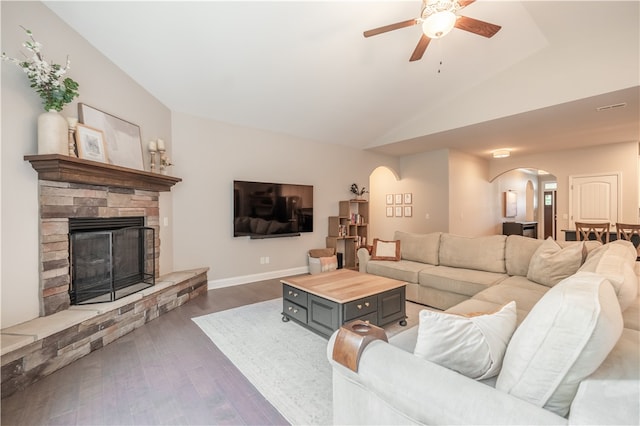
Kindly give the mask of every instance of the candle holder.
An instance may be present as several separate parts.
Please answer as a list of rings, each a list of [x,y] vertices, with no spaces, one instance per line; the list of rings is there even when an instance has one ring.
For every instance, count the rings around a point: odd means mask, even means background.
[[[73,117],[67,117],[68,127],[68,155],[71,157],[78,157],[76,150],[75,132],[78,119]]]
[[[156,165],[155,160],[155,156],[157,151],[153,147],[149,147],[150,161],[150,171],[153,172],[155,171]]]
[[[163,148],[158,147],[158,149],[160,160],[160,173],[162,174],[166,174],[166,158],[165,154],[166,150]]]

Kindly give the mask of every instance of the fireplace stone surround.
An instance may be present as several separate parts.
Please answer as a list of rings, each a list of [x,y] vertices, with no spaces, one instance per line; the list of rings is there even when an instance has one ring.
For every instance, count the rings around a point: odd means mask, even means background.
[[[155,278],[159,275],[160,242],[159,233],[159,191],[168,191],[182,179],[169,176],[60,155],[44,155],[24,156],[38,173],[39,185],[40,268],[40,316],[46,316],[68,309],[70,305],[69,290],[70,281],[69,268],[69,218],[105,218],[141,216],[145,218],[145,226],[155,229]]]
[[[146,216],[146,225],[159,228],[159,191],[167,191],[182,179],[59,155],[25,156],[38,173],[40,208],[40,261],[41,317],[3,329],[0,334],[1,394],[4,398],[90,353],[97,350],[163,314],[208,291],[207,268],[173,272],[158,277],[158,265],[154,272],[156,279],[155,285],[112,302],[69,306],[68,286],[69,282],[68,238],[69,217],[87,217]],[[156,236],[154,243],[159,248],[160,240]]]

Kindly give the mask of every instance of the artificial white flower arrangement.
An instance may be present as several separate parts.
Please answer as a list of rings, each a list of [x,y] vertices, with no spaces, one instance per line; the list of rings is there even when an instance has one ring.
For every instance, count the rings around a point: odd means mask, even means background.
[[[23,43],[24,47],[31,52],[31,58],[25,54],[26,60],[8,57],[3,51],[1,58],[3,60],[11,62],[22,68],[31,82],[31,85],[43,100],[44,109],[48,111],[52,110],[61,111],[65,105],[71,102],[78,94],[77,90],[79,86],[77,82],[68,77],[60,81],[70,68],[70,61],[68,57],[64,67],[58,64],[50,63],[45,60],[41,52],[42,45],[35,40],[31,31],[21,26],[30,39]]]

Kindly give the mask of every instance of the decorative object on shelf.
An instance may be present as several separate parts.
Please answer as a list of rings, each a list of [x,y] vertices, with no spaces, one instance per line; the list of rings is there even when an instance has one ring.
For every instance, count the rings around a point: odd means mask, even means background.
[[[45,112],[38,117],[38,154],[68,154],[68,128],[66,120],[59,112],[78,95],[78,83],[68,77],[61,81],[61,79],[70,68],[70,61],[68,57],[65,66],[46,61],[41,52],[42,45],[35,40],[31,31],[21,26],[30,38],[23,45],[29,51],[30,55],[23,54],[27,59],[22,60],[10,57],[3,52],[1,58],[17,65],[26,73],[31,85],[42,99]]]
[[[148,149],[150,156],[150,170],[151,172],[155,172],[155,166],[156,168],[155,159],[155,155],[157,151],[157,145],[156,141],[152,140],[148,142]]]
[[[364,194],[369,192],[364,186],[361,188],[355,183],[353,183],[350,188],[350,192],[354,194],[355,194],[357,200],[362,200]]]
[[[68,129],[68,155],[72,157],[78,157],[76,150],[75,133],[78,119],[74,117],[67,117]]]
[[[79,158],[106,163],[108,163],[108,158],[105,146],[104,135],[102,131],[82,124],[77,124],[76,128],[77,142]]]
[[[163,139],[158,139],[157,142],[157,147],[160,157],[160,173],[163,174],[167,174],[167,167],[173,165],[170,161],[169,157],[166,154],[166,149],[165,144]]]
[[[144,170],[144,166],[140,131],[140,127],[134,124],[102,111],[83,103],[78,103],[78,113],[80,122],[103,131],[105,136],[105,140],[109,162],[112,164],[139,170]]]
[[[38,154],[42,155],[47,154],[57,154],[68,155],[69,151],[68,144],[68,124],[64,116],[54,109],[51,109],[50,111],[40,114],[37,120],[37,132]]]
[[[33,54],[25,60],[21,60],[9,57],[3,52],[1,58],[11,62],[22,68],[31,82],[31,87],[35,89],[38,94],[42,98],[45,111],[49,111],[54,110],[59,112],[63,109],[64,105],[70,103],[78,94],[77,90],[79,86],[77,82],[68,77],[61,81],[62,76],[70,69],[70,61],[68,57],[64,67],[58,64],[47,62],[42,55],[41,50],[42,45],[35,40],[31,31],[21,26],[30,39],[22,45]]]

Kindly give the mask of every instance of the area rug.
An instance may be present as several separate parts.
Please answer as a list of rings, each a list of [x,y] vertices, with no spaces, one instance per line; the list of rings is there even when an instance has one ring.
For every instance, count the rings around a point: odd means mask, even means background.
[[[281,320],[282,298],[271,300],[194,318],[193,320],[213,342],[233,363],[269,402],[293,425],[320,425],[332,423],[332,373],[326,354],[328,340],[291,321],[285,323]],[[390,337],[418,323],[418,312],[425,307],[407,301],[407,328],[394,323],[384,328]]]

